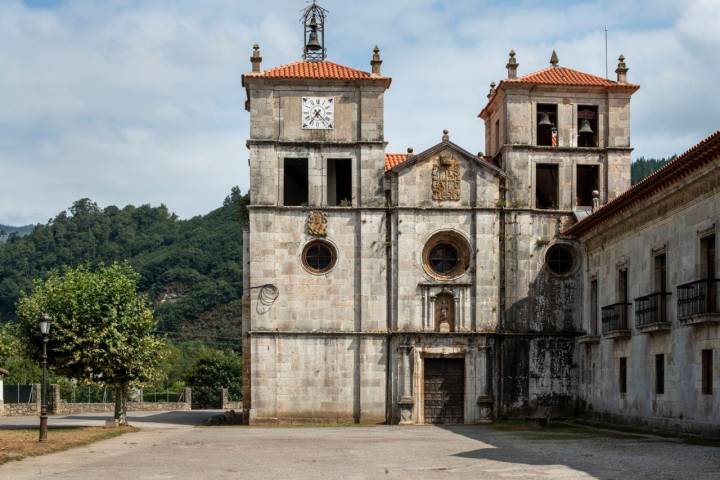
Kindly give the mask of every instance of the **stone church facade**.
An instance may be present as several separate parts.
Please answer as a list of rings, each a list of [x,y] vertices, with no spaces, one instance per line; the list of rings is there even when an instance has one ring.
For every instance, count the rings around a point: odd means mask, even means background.
[[[444,131],[437,144],[423,152],[385,153],[383,98],[392,81],[382,73],[379,49],[374,50],[369,73],[325,60],[323,10],[313,3],[306,11],[304,60],[263,70],[259,47],[253,48],[252,71],[242,76],[250,115],[250,221],[244,236],[244,277],[243,345],[245,385],[244,404],[250,423],[345,421],[380,423],[483,423],[503,415],[576,414],[580,405],[614,413],[615,404],[603,403],[604,387],[589,390],[582,369],[595,358],[615,357],[588,335],[587,282],[605,259],[602,245],[572,231],[604,211],[630,188],[630,98],[639,87],[627,81],[627,67],[622,57],[612,81],[561,66],[554,52],[549,68],[519,77],[515,52],[510,52],[506,78],[492,87],[480,116],[485,124],[486,155],[467,152]],[[711,202],[717,207],[717,177]]]

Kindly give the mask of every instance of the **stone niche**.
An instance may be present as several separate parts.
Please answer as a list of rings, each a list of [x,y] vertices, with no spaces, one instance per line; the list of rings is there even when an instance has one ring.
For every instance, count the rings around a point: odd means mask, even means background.
[[[459,332],[471,332],[470,317],[470,290],[471,284],[429,284],[425,283],[419,285],[422,317],[422,330],[428,332],[448,333]]]

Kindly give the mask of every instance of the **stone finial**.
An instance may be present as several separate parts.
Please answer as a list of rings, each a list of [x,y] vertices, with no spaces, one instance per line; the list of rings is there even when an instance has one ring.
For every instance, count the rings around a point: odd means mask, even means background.
[[[509,54],[509,58],[508,62],[506,66],[508,74],[507,78],[512,79],[517,78],[517,70],[519,65],[515,57],[516,54],[514,50],[510,50]]]
[[[408,147],[407,150],[407,156],[410,157],[414,155],[414,151],[413,147]]]
[[[495,82],[491,82],[490,85],[489,91],[487,97],[488,99],[492,97],[494,95],[496,86]]]
[[[559,58],[555,50],[553,50],[550,60],[551,65],[554,67],[558,67],[559,65]]]
[[[381,75],[381,69],[382,61],[380,55],[380,50],[378,46],[375,46],[373,50],[373,54],[371,62],[372,72],[373,75]]]
[[[593,190],[592,193],[592,211],[593,213],[597,211],[600,207],[600,200],[599,195],[600,197],[600,192],[597,190]]]
[[[449,142],[450,138],[449,136],[449,132],[446,128],[444,131],[443,129],[443,133],[442,140],[444,142]]]
[[[260,72],[261,68],[262,58],[260,54],[260,48],[257,43],[253,45],[253,53],[251,59],[252,68],[252,72]]]
[[[624,55],[620,54],[618,61],[619,61],[617,69],[615,71],[617,75],[617,83],[627,83],[627,75],[628,69],[626,64]]]

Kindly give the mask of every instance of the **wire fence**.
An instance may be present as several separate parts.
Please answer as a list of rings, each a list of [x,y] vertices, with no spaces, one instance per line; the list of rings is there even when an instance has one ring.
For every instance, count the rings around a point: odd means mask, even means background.
[[[115,400],[115,393],[114,389],[99,385],[79,385],[67,384],[60,386],[60,398],[67,403],[113,403]],[[184,391],[162,390],[131,390],[128,396],[128,400],[132,402],[140,402],[157,403],[161,402],[174,403],[184,402]]]
[[[3,393],[4,403],[11,404],[31,403],[36,402],[34,385],[3,385]]]

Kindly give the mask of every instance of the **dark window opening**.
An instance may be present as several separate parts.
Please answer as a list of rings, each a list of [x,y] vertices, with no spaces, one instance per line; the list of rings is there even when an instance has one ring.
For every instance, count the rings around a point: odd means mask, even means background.
[[[706,395],[712,395],[713,391],[713,350],[707,349],[702,351],[702,393]]]
[[[499,153],[501,145],[500,144],[500,122],[498,119],[495,124],[495,153]]]
[[[663,294],[667,292],[666,254],[665,253],[654,256],[654,281],[655,293],[659,293]],[[665,322],[667,317],[666,296],[662,295],[658,299],[658,304],[657,319],[661,322]]]
[[[710,235],[701,239],[701,271],[702,279],[706,280],[707,290],[707,309],[708,313],[714,313],[718,311],[718,282],[714,281],[717,277],[716,266],[716,239],[715,235]]]
[[[536,120],[537,130],[537,146],[558,146],[558,141],[557,137],[558,133],[557,126],[557,104],[537,104],[537,116]]]
[[[328,243],[323,241],[315,241],[308,244],[305,248],[303,254],[303,262],[308,269],[314,273],[324,273],[330,270],[334,266],[336,259],[335,249]]]
[[[655,354],[655,394],[664,394],[664,365],[665,361],[664,358],[664,354]]]
[[[342,206],[352,206],[352,160],[348,159],[328,159],[327,168],[327,197],[329,205]]]
[[[557,209],[559,205],[558,177],[559,173],[558,165],[550,164],[536,164],[536,208],[543,209]]]
[[[308,159],[284,159],[283,185],[284,203],[285,206],[298,206],[307,205],[309,197],[308,176]]]
[[[444,243],[440,243],[431,250],[429,256],[430,267],[437,273],[443,275],[447,275],[453,272],[457,267],[460,261],[457,249],[452,245]]]
[[[578,108],[578,147],[598,147],[598,106],[584,106],[580,105]]]
[[[628,273],[627,269],[622,269],[618,271],[617,294],[618,303],[622,304],[620,308],[620,314],[621,316],[620,321],[623,328],[627,328],[629,306],[628,303]]]
[[[572,271],[574,264],[574,257],[573,250],[567,245],[558,244],[551,246],[546,255],[546,262],[548,267],[551,272],[557,275],[566,275]]]
[[[578,165],[577,168],[576,200],[578,206],[592,206],[593,197],[592,192],[595,190],[599,190],[599,167],[596,165]]]
[[[623,394],[627,392],[627,357],[620,357],[619,362],[619,391]]]
[[[598,335],[598,282],[596,279],[591,281],[590,304],[590,334],[594,335]]]

